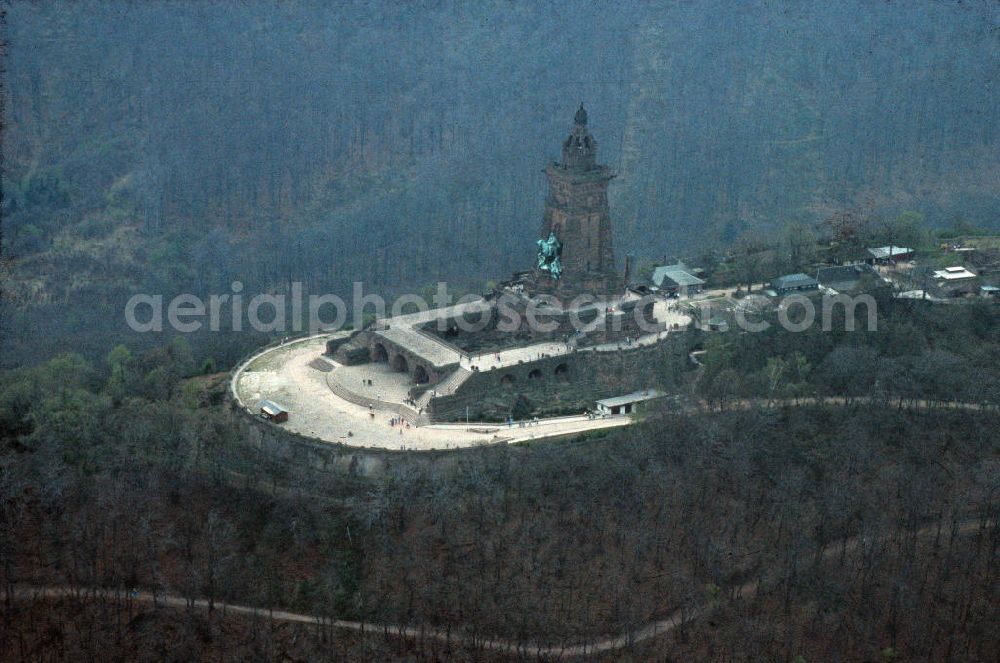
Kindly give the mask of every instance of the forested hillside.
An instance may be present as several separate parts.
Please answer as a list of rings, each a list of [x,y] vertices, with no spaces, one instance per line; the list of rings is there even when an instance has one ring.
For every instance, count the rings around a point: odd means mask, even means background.
[[[106,318],[133,292],[223,291],[237,278],[251,291],[278,291],[297,279],[314,291],[341,291],[355,279],[389,290],[414,287],[439,279],[468,283],[502,276],[529,263],[545,193],[541,167],[555,156],[578,102],[586,101],[603,160],[621,172],[611,189],[618,252],[652,256],[681,253],[797,221],[812,223],[839,209],[861,205],[878,214],[913,208],[939,226],[960,218],[983,227],[997,227],[1000,184],[1000,112],[996,89],[1000,65],[1000,11],[994,3],[717,3],[492,3],[391,5],[380,3],[15,3],[6,10],[3,140],[3,244],[11,275],[5,279],[6,364],[29,362],[72,345],[96,357],[127,334],[120,317]],[[218,341],[204,352],[221,358],[229,344]]]
[[[710,396],[706,411],[659,410],[643,423],[590,440],[490,447],[455,456],[394,455],[377,476],[362,476],[354,464],[318,469],[267,453],[240,436],[222,404],[225,374],[185,381],[182,352],[138,357],[119,350],[108,360],[111,377],[105,381],[80,357],[64,356],[39,367],[7,373],[0,385],[0,625],[3,660],[301,660],[428,661],[555,660],[521,653],[519,646],[542,642],[557,647],[642,631],[643,625],[679,611],[698,618],[673,631],[641,639],[587,660],[996,661],[1000,646],[996,622],[1000,549],[996,481],[1000,451],[995,392],[984,392],[981,411],[897,405],[894,385],[862,387],[856,404],[727,408],[727,398]],[[51,602],[16,600],[16,587],[104,587],[118,597],[105,600],[86,591]],[[154,608],[126,598],[134,588],[169,596],[214,601],[215,610]],[[996,317],[965,341],[986,351],[997,341]],[[365,620],[368,636],[320,626],[333,618]],[[316,619],[293,627],[268,618],[272,610],[294,610]],[[223,601],[260,607],[254,619],[220,609]],[[512,642],[511,651],[491,655],[482,645],[495,637]],[[450,646],[425,636],[425,626],[455,634]],[[835,377],[837,350],[817,370]],[[401,624],[418,632],[407,640],[391,636]],[[948,367],[936,361],[937,377],[946,379]],[[141,378],[154,365],[160,379]]]

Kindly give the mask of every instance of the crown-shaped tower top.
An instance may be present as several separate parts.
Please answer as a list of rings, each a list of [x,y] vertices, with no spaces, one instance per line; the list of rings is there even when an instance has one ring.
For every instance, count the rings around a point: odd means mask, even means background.
[[[582,102],[574,117],[574,126],[563,145],[562,154],[562,166],[569,168],[584,171],[593,170],[596,166],[596,154],[597,142],[591,135],[587,127],[587,114]]]

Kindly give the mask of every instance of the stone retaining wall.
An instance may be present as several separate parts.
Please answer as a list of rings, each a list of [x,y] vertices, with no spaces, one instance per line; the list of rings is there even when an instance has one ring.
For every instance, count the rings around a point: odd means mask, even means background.
[[[401,403],[386,401],[354,392],[339,380],[336,369],[326,374],[325,380],[327,385],[333,393],[347,401],[363,407],[374,405],[382,409],[388,409],[412,421],[417,421],[419,415],[417,409]]]
[[[451,395],[432,398],[428,406],[428,415],[435,421],[465,420],[467,407],[469,419],[484,421],[502,421],[513,414],[516,418],[527,410],[534,416],[549,416],[581,412],[593,408],[595,400],[650,388],[676,391],[683,384],[684,376],[690,369],[688,354],[699,341],[699,331],[685,331],[669,335],[659,344],[602,352],[581,350],[565,355],[550,357],[492,370],[475,372]]]
[[[334,357],[338,362],[344,365],[356,365],[366,363],[370,360],[370,351],[369,347],[370,337],[370,333],[366,331],[361,331],[353,334],[345,342],[337,344],[333,348],[328,341],[327,348],[327,353]]]
[[[230,418],[242,442],[267,457],[292,466],[308,468],[316,471],[367,478],[380,477],[397,466],[418,464],[432,466],[446,466],[459,462],[473,454],[500,454],[521,453],[520,449],[503,443],[450,449],[407,451],[362,447],[326,442],[295,433],[251,413],[230,397],[228,402]]]
[[[611,342],[629,337],[635,338],[651,330],[640,328],[635,309],[639,306],[647,326],[653,324],[652,301],[629,301],[619,305],[619,310],[607,315],[606,319],[586,334],[580,334],[580,325],[590,324],[603,314],[604,306],[596,305],[573,314],[553,309],[543,313],[540,308],[536,320],[554,328],[544,332],[530,324],[526,302],[507,302],[505,310],[494,301],[486,322],[482,322],[483,312],[455,315],[429,321],[417,328],[425,334],[435,338],[461,353],[480,353],[544,342],[562,342],[575,337],[582,346]],[[510,329],[515,318],[521,323],[518,329]],[[654,325],[661,330],[663,325]]]

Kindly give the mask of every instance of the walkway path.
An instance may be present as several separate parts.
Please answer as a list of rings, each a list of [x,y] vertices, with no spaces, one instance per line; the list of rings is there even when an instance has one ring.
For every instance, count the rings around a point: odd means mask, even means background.
[[[458,362],[461,356],[460,352],[431,336],[411,327],[397,322],[395,318],[386,321],[391,324],[389,328],[378,330],[374,333],[390,342],[411,352],[434,367],[444,367]]]
[[[271,399],[287,408],[290,414],[288,422],[281,425],[291,431],[329,442],[337,442],[355,446],[396,450],[440,450],[561,437],[604,428],[628,425],[632,420],[627,416],[617,416],[606,419],[589,419],[583,416],[542,419],[536,424],[525,427],[483,422],[470,422],[463,424],[415,426],[418,418],[413,408],[385,407],[377,403],[373,417],[363,398],[349,400],[335,394],[326,381],[337,379],[337,371],[348,370],[348,382],[358,381],[357,393],[361,391],[359,376],[329,358],[322,359],[334,368],[326,372],[316,368],[315,361],[323,353],[326,336],[321,335],[292,342],[260,353],[242,366],[234,375],[231,386],[239,404],[255,415],[261,399]],[[828,404],[837,405],[873,403],[875,398],[811,397],[798,399],[740,400],[723,403],[721,407],[747,408],[757,406],[778,407],[786,405]],[[893,400],[886,405],[917,408],[946,407],[976,410],[986,409],[980,404]],[[406,379],[401,373],[379,375],[379,380]],[[401,415],[411,424],[390,426],[390,420]],[[399,397],[393,390],[371,387],[377,393]]]
[[[703,606],[675,609],[664,618],[642,625],[636,629],[590,642],[565,646],[542,645],[501,638],[486,639],[461,634],[461,629],[447,630],[438,628],[366,623],[346,620],[324,619],[311,615],[216,601],[211,603],[205,599],[189,599],[182,596],[141,591],[129,593],[123,591],[89,587],[55,586],[17,586],[10,595],[13,599],[32,600],[73,597],[84,597],[113,601],[126,601],[178,609],[220,610],[225,614],[244,614],[267,618],[277,621],[324,625],[358,632],[418,639],[428,638],[454,645],[538,657],[564,658],[589,655],[622,649],[666,634],[708,612]],[[958,523],[936,523],[915,531],[916,536],[924,539],[944,533],[964,536],[981,534],[998,525],[992,520],[971,520]],[[844,555],[889,539],[898,532],[892,531],[874,539],[853,537],[828,544],[821,553],[821,559],[826,560]],[[727,588],[727,595],[747,599],[756,595],[761,589],[760,581],[750,581],[741,585]],[[814,556],[803,557],[803,562],[813,562]]]
[[[396,316],[382,320],[377,324],[374,333],[399,346],[405,348],[431,365],[437,367],[442,367],[459,362],[463,355],[459,350],[430,334],[419,331],[415,327],[440,317],[455,317],[461,314],[478,312],[489,308],[490,304],[483,299],[472,302]]]
[[[685,329],[691,318],[680,310],[677,304],[661,300],[654,302],[653,315],[655,321],[666,325],[666,330],[644,334],[628,340],[587,346],[578,348],[575,344],[560,342],[546,342],[494,352],[486,352],[473,355],[462,355],[461,367],[469,369],[476,365],[481,371],[515,365],[520,361],[527,362],[542,358],[565,355],[575,351],[589,351],[606,352],[627,349],[631,347],[652,345],[663,339],[675,326],[679,329]]]
[[[494,352],[466,354],[426,333],[419,332],[414,327],[440,317],[452,317],[462,313],[475,313],[489,308],[491,304],[483,300],[393,317],[381,321],[375,333],[398,345],[405,347],[435,366],[445,366],[459,361],[461,368],[485,370],[535,360],[545,356],[559,356],[573,351],[575,346],[561,342],[546,342]],[[691,318],[683,313],[675,303],[657,299],[653,306],[654,321],[665,324],[668,331],[674,327],[685,328]],[[645,334],[629,343],[611,343],[589,346],[584,349],[594,351],[611,351],[626,348],[632,345],[646,345],[654,343],[662,339],[665,332]]]

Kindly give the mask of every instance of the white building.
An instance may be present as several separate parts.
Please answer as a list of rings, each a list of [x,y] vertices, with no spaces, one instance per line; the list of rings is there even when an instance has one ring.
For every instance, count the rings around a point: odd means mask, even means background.
[[[957,281],[966,279],[975,278],[976,274],[961,266],[955,266],[953,267],[948,267],[942,270],[938,270],[933,273],[934,278],[941,279],[947,281]]]
[[[647,389],[647,390],[635,392],[621,396],[614,397],[598,400],[596,402],[596,409],[599,414],[605,415],[630,414],[634,412],[637,406],[641,403],[656,399],[662,397],[663,393],[653,389]]]

